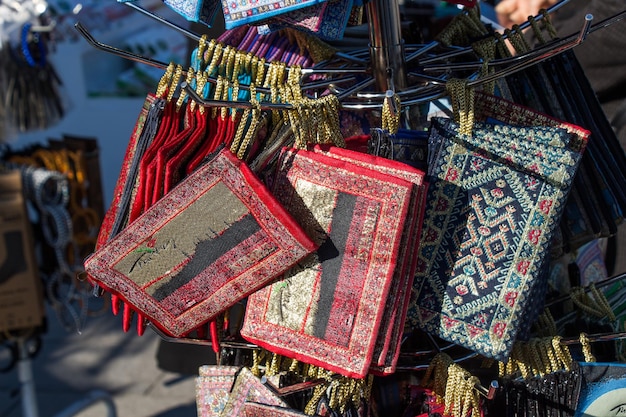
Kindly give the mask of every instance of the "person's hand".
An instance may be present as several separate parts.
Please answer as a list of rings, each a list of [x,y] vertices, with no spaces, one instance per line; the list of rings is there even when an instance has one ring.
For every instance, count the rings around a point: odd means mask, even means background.
[[[515,24],[520,24],[526,21],[529,16],[535,16],[543,8],[547,8],[556,3],[557,0],[501,0],[495,8],[499,23],[506,28],[510,28]]]

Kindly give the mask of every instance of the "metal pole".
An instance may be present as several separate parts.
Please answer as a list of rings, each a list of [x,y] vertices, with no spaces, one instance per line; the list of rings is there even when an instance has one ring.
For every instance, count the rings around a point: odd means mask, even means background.
[[[35,386],[32,369],[32,361],[28,352],[25,338],[19,338],[17,342],[19,357],[17,366],[18,368],[18,377],[20,384],[22,407],[24,417],[39,417],[37,402],[35,390]]]
[[[405,89],[407,85],[407,81],[404,50],[404,45],[401,35],[401,23],[399,7],[396,0],[370,0],[366,5],[369,29],[371,64],[378,91],[385,91],[390,90],[395,91]]]

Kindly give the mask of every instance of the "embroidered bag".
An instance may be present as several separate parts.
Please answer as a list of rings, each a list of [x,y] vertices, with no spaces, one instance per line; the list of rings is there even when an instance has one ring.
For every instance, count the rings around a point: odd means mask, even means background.
[[[236,366],[218,366],[202,365],[198,371],[199,375],[196,379],[196,401],[198,417],[219,417],[228,402],[229,396],[235,382],[237,373],[241,368]]]
[[[336,0],[327,2],[285,14],[269,20],[267,23],[270,31],[274,31],[291,27],[306,32],[314,34],[320,39],[328,41],[342,39],[352,11],[353,0]]]
[[[393,373],[399,354],[400,341],[402,337],[408,304],[416,266],[418,246],[425,206],[425,200],[428,183],[424,181],[425,173],[404,164],[379,157],[332,146],[323,146],[317,145],[312,149],[327,156],[352,163],[379,172],[406,180],[415,185],[407,213],[407,222],[400,246],[400,252],[394,278],[390,289],[384,314],[376,343],[371,370],[380,373]]]
[[[162,0],[166,5],[189,21],[200,23],[205,25],[211,27],[215,18],[217,10],[218,10],[220,5],[218,0]]]
[[[585,172],[584,164],[579,167],[560,225],[564,238],[560,245],[567,251],[574,250],[597,237],[601,229],[599,222],[594,220],[598,214],[599,209],[595,208],[597,199],[592,199],[593,193],[589,193],[588,176]],[[578,144],[585,143],[590,135],[589,131],[578,126],[558,120],[552,117],[504,99],[481,92],[476,92],[476,98],[474,110],[475,119],[492,123],[502,123],[520,126],[550,126],[563,128],[577,136]],[[552,252],[555,251],[556,242],[553,242]],[[575,142],[571,146],[578,146]]]
[[[523,416],[556,415],[564,417],[574,417],[581,389],[581,368],[578,363],[574,362],[569,370],[561,370],[541,376],[533,376],[527,379],[515,378],[507,378],[502,382],[502,386],[493,401],[485,403],[490,414],[506,417]]]
[[[407,317],[411,325],[492,358],[506,361],[516,337],[531,293],[546,260],[550,241],[558,222],[580,158],[580,153],[567,150],[559,152],[560,148],[548,149],[550,157],[529,156],[513,146],[506,148],[500,145],[520,141],[524,138],[550,134],[550,140],[559,139],[568,142],[571,135],[563,129],[512,128],[503,125],[500,132],[492,125],[485,125],[483,130],[475,129],[471,135],[459,135],[457,125],[450,120],[436,118],[432,120],[430,143],[435,147],[429,150],[430,168],[427,212],[421,239],[418,266],[414,284],[414,297]],[[495,143],[492,148],[480,149],[472,141],[483,144]]]
[[[413,186],[410,182],[311,151],[284,149],[279,159],[273,189],[274,195],[301,224],[320,246],[317,252],[303,260],[280,280],[249,297],[241,336],[271,351],[348,376],[362,378],[368,372],[397,263]]]
[[[114,236],[119,230],[113,231],[117,218],[129,216],[124,209],[119,210],[130,203],[122,200],[129,198],[127,190],[127,180],[134,183],[136,166],[143,154],[141,147],[138,150],[139,140],[143,133],[150,109],[156,109],[160,106],[155,104],[159,100],[156,96],[149,94],[144,101],[142,108],[137,119],[126,150],[113,194],[113,199],[104,216],[97,238],[96,248],[105,244],[110,238],[113,232]],[[122,220],[117,220],[117,222],[122,222]]]
[[[313,251],[316,247],[291,217],[276,201],[244,163],[223,148],[219,153],[186,178],[86,261],[85,267],[90,276],[104,288],[120,297],[170,336],[181,337],[279,276],[295,263]]]
[[[550,128],[540,127],[533,128],[533,135],[524,134],[525,128],[519,128],[512,126],[490,126],[486,131],[484,125],[477,122],[474,126],[475,135],[465,137],[464,141],[480,151],[495,159],[500,155],[506,155],[506,163],[519,167],[527,166],[533,170],[539,169],[544,175],[552,175],[564,166],[571,166],[577,158],[579,152],[584,148],[585,142],[580,142],[577,136],[573,135],[565,142],[551,132]],[[544,273],[540,269],[536,275],[542,279],[536,279],[526,298],[530,300],[519,316],[524,319],[517,321],[517,337],[523,339],[527,338],[531,326],[542,309],[544,295],[547,288],[547,271],[548,263],[543,263]],[[507,137],[506,146],[499,145],[498,137]],[[571,150],[569,146],[577,150]]]
[[[239,372],[232,390],[221,414],[224,417],[239,416],[247,402],[251,402],[287,408],[288,406],[273,390],[266,385],[247,368],[243,367]]]
[[[222,8],[224,15],[226,29],[230,29],[247,24],[258,22],[290,12],[324,2],[324,0],[310,0],[294,1],[276,2],[268,0],[260,0],[252,2],[247,2],[228,0],[221,0]]]

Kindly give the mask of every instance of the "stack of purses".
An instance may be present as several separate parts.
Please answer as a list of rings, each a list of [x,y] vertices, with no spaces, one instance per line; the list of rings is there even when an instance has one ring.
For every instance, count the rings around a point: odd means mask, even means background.
[[[353,0],[336,0],[322,3],[272,18],[261,23],[265,24],[262,28],[261,32],[270,31],[276,31],[285,28],[294,28],[301,31],[313,34],[319,38],[328,41],[337,40],[342,38],[352,12],[354,4]]]
[[[408,322],[413,326],[491,358],[506,361],[519,332],[532,323],[527,317],[542,297],[532,297],[545,278],[545,266],[549,259],[550,243],[557,228],[585,145],[577,136],[564,129],[549,127],[520,127],[482,123],[475,124],[471,135],[459,133],[458,125],[449,119],[434,118],[432,122],[429,141],[429,179],[428,204],[420,245],[419,259],[414,284],[414,298],[409,309]]]
[[[417,265],[417,252],[426,203],[428,184],[425,180],[425,172],[387,159],[365,154],[352,152],[338,147],[317,145],[313,150],[324,154],[328,156],[385,174],[404,179],[414,184],[414,188],[407,214],[407,223],[400,247],[400,263],[396,270],[396,274],[391,285],[379,334],[377,340],[370,372],[376,374],[389,374],[394,373],[400,351],[400,346],[402,338],[415,270]]]
[[[276,282],[249,296],[241,335],[246,339],[270,351],[350,377],[363,378],[370,370],[382,373],[393,372],[397,360],[411,281],[416,264],[412,261],[416,252],[426,187],[424,173],[400,163],[344,149],[317,146],[310,150],[284,149],[279,159],[273,185],[273,194],[300,223],[319,248]]]

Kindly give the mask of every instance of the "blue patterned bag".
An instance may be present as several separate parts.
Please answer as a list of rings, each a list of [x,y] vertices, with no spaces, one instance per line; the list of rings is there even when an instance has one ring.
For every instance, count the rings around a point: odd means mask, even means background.
[[[219,6],[218,0],[162,0],[166,5],[189,21],[201,23],[211,28]]]
[[[219,6],[219,0],[163,0],[163,3],[180,15],[189,21],[203,24],[211,28]],[[133,2],[137,0],[116,0],[120,3]]]
[[[529,140],[536,144],[571,141],[571,134],[560,128],[513,127],[477,124],[471,136],[458,134],[458,125],[449,119],[434,118],[429,139],[429,178],[428,204],[420,244],[418,266],[413,289],[414,293],[407,320],[410,325],[495,359],[506,361],[525,317],[531,297],[549,255],[549,244],[556,229],[581,156],[581,150],[549,145],[543,146],[541,155],[537,154],[535,146],[526,146],[522,141]]]
[[[285,28],[294,28],[309,33],[315,34],[318,38],[329,41],[342,39],[350,17],[353,5],[353,0],[337,0],[323,3],[293,12],[271,19],[267,22],[269,31],[273,31]]]
[[[223,13],[225,18],[225,25],[226,29],[230,29],[247,24],[257,23],[275,17],[300,9],[318,4],[326,0],[286,0],[278,2],[271,0],[255,0],[251,1],[243,0],[221,0]]]

